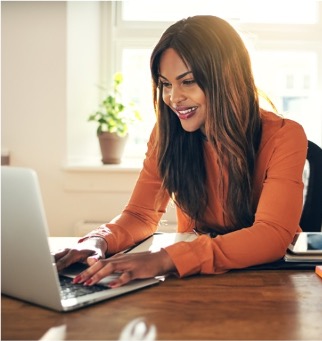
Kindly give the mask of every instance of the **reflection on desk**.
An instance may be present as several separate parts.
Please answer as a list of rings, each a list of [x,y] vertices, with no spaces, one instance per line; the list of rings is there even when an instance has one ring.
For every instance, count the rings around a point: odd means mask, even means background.
[[[68,313],[58,313],[2,296],[2,339],[17,339],[32,340],[39,339],[50,327],[66,324],[68,340],[117,340],[123,327],[130,321],[139,317],[145,318],[147,322],[157,326],[157,340],[208,340],[223,339],[238,340],[243,339],[262,340],[266,339],[311,340],[322,339],[322,280],[312,271],[276,270],[253,271],[244,270],[242,271],[232,271],[226,274],[210,276],[194,276],[186,279],[168,278],[158,286],[149,288],[94,305],[80,310]]]

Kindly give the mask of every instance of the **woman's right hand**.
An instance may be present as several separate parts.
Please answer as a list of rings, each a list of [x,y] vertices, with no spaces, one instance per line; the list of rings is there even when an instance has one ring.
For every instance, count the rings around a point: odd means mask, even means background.
[[[77,262],[87,263],[88,265],[92,265],[100,259],[105,258],[105,254],[107,251],[107,243],[103,238],[99,237],[92,237],[87,239],[77,244],[72,248],[67,248],[59,251],[54,254],[57,270],[60,271],[69,266]]]

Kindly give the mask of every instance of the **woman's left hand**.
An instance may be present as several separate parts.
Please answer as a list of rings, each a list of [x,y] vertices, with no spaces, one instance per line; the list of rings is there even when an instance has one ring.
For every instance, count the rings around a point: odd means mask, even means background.
[[[157,276],[164,275],[176,271],[175,265],[165,250],[161,249],[160,251],[152,253],[148,252],[132,253],[118,254],[107,259],[91,260],[92,263],[90,267],[74,278],[73,283],[83,283],[86,285],[90,286],[95,284],[105,277],[119,272],[120,276],[116,279],[113,279],[108,285],[113,288],[121,286],[132,280],[136,279],[151,278]]]

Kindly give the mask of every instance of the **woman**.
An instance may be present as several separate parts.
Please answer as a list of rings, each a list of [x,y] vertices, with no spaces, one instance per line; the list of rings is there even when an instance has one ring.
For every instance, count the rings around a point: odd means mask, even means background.
[[[99,227],[80,240],[76,247],[58,252],[55,256],[59,270],[77,261],[87,261],[90,267],[75,278],[74,282],[92,285],[113,272],[120,272],[121,276],[109,285],[114,288],[134,279],[174,273],[181,277],[199,273],[218,274],[230,270],[273,261],[281,258],[296,232],[300,231],[299,222],[302,209],[303,190],[302,175],[307,149],[307,140],[301,125],[260,109],[257,90],[254,83],[249,55],[239,35],[226,21],[213,16],[196,16],[179,21],[167,29],[152,52],[151,61],[154,100],[157,123],[151,135],[144,165],[130,200],[121,215],[109,223]],[[107,256],[133,245],[154,233],[171,197],[177,206],[178,232],[196,231],[201,235],[192,242],[180,242],[154,253],[125,254],[103,259]]]

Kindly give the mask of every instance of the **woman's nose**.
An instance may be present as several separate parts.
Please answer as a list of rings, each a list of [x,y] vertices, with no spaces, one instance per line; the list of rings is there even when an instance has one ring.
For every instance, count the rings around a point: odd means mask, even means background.
[[[170,101],[175,104],[182,102],[185,98],[184,94],[180,88],[178,87],[172,86],[172,88],[170,94]]]

